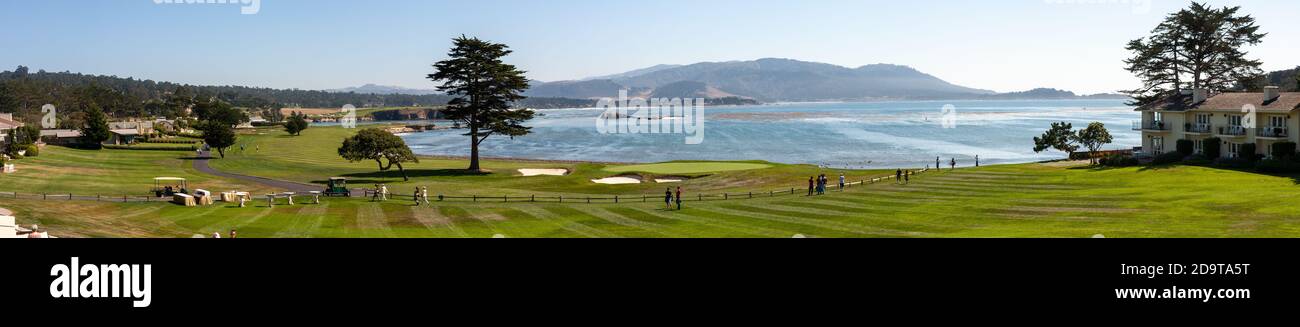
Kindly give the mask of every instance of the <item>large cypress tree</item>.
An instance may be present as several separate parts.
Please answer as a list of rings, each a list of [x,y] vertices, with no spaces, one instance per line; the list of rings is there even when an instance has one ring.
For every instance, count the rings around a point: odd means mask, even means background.
[[[1267,33],[1260,33],[1253,17],[1239,13],[1241,7],[1225,7],[1217,9],[1202,3],[1193,2],[1190,7],[1169,15],[1146,38],[1130,41],[1126,48],[1134,54],[1126,61],[1126,69],[1138,76],[1144,83],[1143,87],[1125,92],[1136,99],[1133,105],[1143,105],[1157,101],[1184,89],[1201,88],[1223,90],[1231,88],[1245,81],[1257,78],[1263,74],[1260,61],[1247,58],[1248,54],[1243,47],[1260,44]]]
[[[536,116],[533,111],[525,109],[513,109],[513,104],[526,98],[521,94],[530,87],[523,71],[503,62],[502,58],[513,52],[505,45],[462,36],[453,40],[454,45],[449,54],[449,59],[434,64],[436,72],[426,77],[440,84],[438,90],[455,97],[443,112],[445,117],[459,122],[470,131],[464,135],[471,137],[471,155],[469,171],[481,171],[479,160],[479,145],[494,134],[512,137],[527,135],[532,130],[522,124]]]

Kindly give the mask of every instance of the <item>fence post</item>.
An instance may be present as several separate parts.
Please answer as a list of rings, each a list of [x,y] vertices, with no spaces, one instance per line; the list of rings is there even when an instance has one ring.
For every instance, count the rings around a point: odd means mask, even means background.
[[[698,194],[699,203],[700,202],[704,201],[703,200],[703,194]]]
[[[591,197],[589,196],[587,196],[586,199],[587,204],[590,204],[591,202]]]
[[[724,191],[724,200],[729,200],[729,193],[725,193]]]
[[[477,195],[476,195],[471,196],[473,197],[473,202],[477,202]]]
[[[616,195],[614,198],[614,201],[617,205],[619,202],[619,196]]]
[[[748,196],[751,200],[753,197],[753,192],[749,192]]]
[[[530,198],[530,202],[536,202],[536,197],[535,195],[531,195]]]

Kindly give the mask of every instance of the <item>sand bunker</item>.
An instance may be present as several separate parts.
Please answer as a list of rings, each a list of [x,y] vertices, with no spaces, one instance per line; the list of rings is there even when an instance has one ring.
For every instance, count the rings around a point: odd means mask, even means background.
[[[607,178],[592,180],[593,183],[609,185],[618,185],[635,184],[639,184],[643,182],[640,179],[632,177],[611,177]]]
[[[685,181],[684,179],[680,178],[659,178],[654,180],[657,183],[680,183]]]
[[[568,169],[520,169],[518,170],[524,177],[541,176],[564,176],[568,174]]]

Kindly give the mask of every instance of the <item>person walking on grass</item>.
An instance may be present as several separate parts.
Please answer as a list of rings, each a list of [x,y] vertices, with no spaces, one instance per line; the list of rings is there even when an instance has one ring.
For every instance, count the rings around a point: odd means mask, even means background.
[[[980,167],[980,157],[981,156],[977,155],[975,157],[975,167]]]
[[[678,186],[676,190],[676,201],[677,209],[678,211],[682,210],[683,197],[682,187]]]
[[[420,188],[416,187],[412,195],[412,199],[414,203],[414,207],[415,205],[417,207],[421,205],[420,196],[421,195]]]
[[[372,202],[376,202],[379,201],[380,191],[380,185],[377,183],[373,185]]]
[[[665,194],[665,201],[666,209],[668,210],[672,210],[673,193],[671,188],[667,188]]]
[[[842,172],[839,176],[839,190],[843,192],[846,185],[846,178],[845,176]]]
[[[381,184],[380,199],[382,201],[387,201],[389,192],[389,190],[386,184]]]
[[[815,182],[815,181],[814,177],[810,177],[808,180],[808,196],[813,196],[814,194],[815,186],[814,188]]]
[[[433,206],[429,200],[428,194],[428,190],[427,186],[420,188],[420,196],[424,204],[431,207]]]
[[[903,172],[902,172],[901,168],[896,170],[895,182],[896,184],[900,184],[902,181],[903,175],[902,177]]]
[[[954,158],[951,159],[950,164],[950,170],[954,170],[955,172],[955,167],[957,163],[954,156]]]
[[[905,185],[910,184],[910,177],[912,173],[910,170],[904,173],[904,183]]]
[[[936,170],[941,170],[941,159],[940,157],[936,157],[936,162],[935,166],[934,166]]]

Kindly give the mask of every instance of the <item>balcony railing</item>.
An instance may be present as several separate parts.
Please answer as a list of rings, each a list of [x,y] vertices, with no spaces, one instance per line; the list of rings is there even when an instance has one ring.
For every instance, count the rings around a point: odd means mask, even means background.
[[[1169,130],[1169,126],[1163,122],[1159,121],[1146,122],[1138,121],[1134,121],[1132,129],[1136,131],[1165,131]]]
[[[1227,136],[1243,136],[1247,135],[1246,130],[1243,126],[1229,126],[1225,127],[1219,127],[1217,134]]]
[[[1192,124],[1188,123],[1190,124],[1185,124],[1185,131],[1189,133],[1198,133],[1205,134],[1212,133],[1213,129],[1211,124]]]
[[[1263,128],[1257,129],[1256,134],[1257,137],[1274,138],[1285,138],[1289,137],[1289,132],[1288,128],[1282,127],[1267,127]]]

